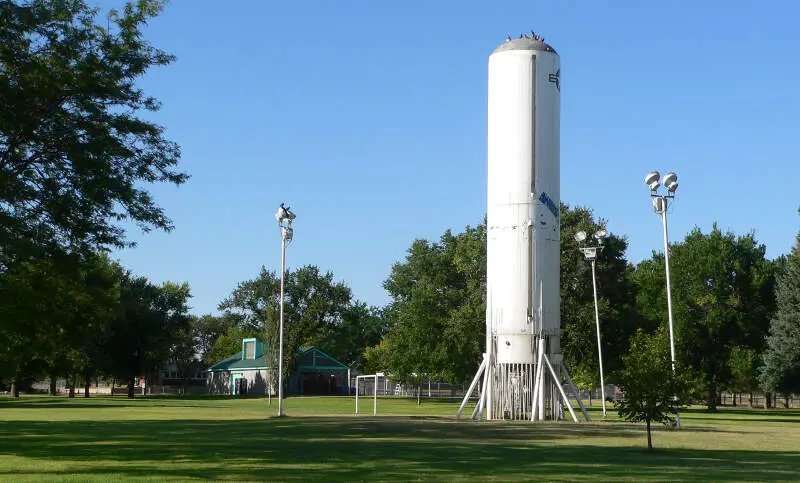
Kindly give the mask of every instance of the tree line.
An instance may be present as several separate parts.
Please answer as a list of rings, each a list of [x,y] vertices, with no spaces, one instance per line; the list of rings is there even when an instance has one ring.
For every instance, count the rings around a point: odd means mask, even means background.
[[[709,410],[715,410],[723,390],[735,393],[774,392],[787,396],[800,390],[800,239],[790,254],[771,261],[765,258],[766,248],[752,233],[738,236],[730,232],[722,232],[715,224],[708,234],[694,228],[683,240],[669,245],[676,355],[694,400],[703,400]],[[486,245],[485,223],[456,234],[446,231],[437,242],[418,240],[411,245],[404,261],[396,263],[384,285],[392,300],[385,310],[387,332],[380,344],[368,349],[365,355],[367,371],[385,370],[406,382],[434,379],[466,382],[481,363],[485,341]],[[597,259],[598,304],[606,381],[613,383],[624,368],[624,360],[647,337],[660,332],[667,324],[666,284],[663,253],[654,252],[651,257],[635,265],[626,260],[627,238],[611,233]],[[561,351],[577,385],[586,388],[599,387],[599,372],[595,332],[591,271],[573,236],[577,231],[593,232],[606,226],[606,220],[596,220],[589,208],[561,205]]]
[[[20,388],[44,377],[49,378],[51,395],[55,393],[57,379],[66,378],[71,397],[82,384],[88,397],[90,383],[106,377],[124,381],[132,398],[137,377],[155,372],[169,356],[178,335],[187,329],[189,320],[187,301],[190,295],[188,285],[169,282],[157,285],[126,270],[103,255],[57,263],[47,259],[15,264],[0,275],[0,355],[4,363],[0,368],[0,379],[10,382],[10,392],[18,397]]]
[[[158,372],[173,366],[184,388],[193,375],[240,351],[242,338],[258,337],[271,348],[277,348],[280,275],[262,268],[257,278],[240,283],[219,305],[222,314],[197,316],[189,314],[190,289],[188,283],[167,282],[157,285],[127,270],[104,254],[54,262],[48,259],[16,263],[0,274],[0,358],[6,362],[0,366],[0,382],[6,381],[14,397],[37,380],[50,379],[50,394],[56,394],[56,381],[64,378],[71,397],[80,386],[88,398],[90,384],[103,380],[120,381],[127,386],[128,396],[132,398],[140,377],[151,382],[159,379]],[[312,345],[321,346],[334,357],[359,366],[365,348],[378,343],[385,330],[381,310],[354,299],[348,286],[334,280],[332,272],[323,273],[315,266],[305,266],[288,272],[285,278],[285,363],[287,377],[293,368],[293,355],[302,347]],[[273,366],[277,367],[277,350],[267,352]]]

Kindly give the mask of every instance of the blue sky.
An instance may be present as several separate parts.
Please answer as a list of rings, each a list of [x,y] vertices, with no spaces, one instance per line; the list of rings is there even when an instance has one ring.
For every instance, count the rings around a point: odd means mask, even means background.
[[[643,178],[647,170],[677,171],[680,187],[670,220],[670,240],[682,239],[695,225],[708,232],[714,222],[739,234],[753,230],[772,258],[788,251],[800,226],[800,196],[791,179],[800,176],[798,122],[800,111],[797,20],[800,16],[800,2],[674,1],[670,2],[549,0],[486,2],[465,1],[329,2],[173,0],[145,32],[153,44],[178,56],[176,64],[150,72],[140,85],[163,102],[162,110],[152,116],[183,149],[182,165],[193,177],[181,188],[158,186],[152,192],[177,225],[173,233],[130,234],[140,246],[114,254],[129,268],[156,281],[188,281],[193,289],[193,313],[210,313],[238,282],[255,277],[262,265],[277,271],[280,265],[280,236],[271,213],[285,200],[297,214],[295,240],[286,253],[289,268],[315,263],[349,285],[357,298],[378,306],[388,300],[381,284],[415,238],[437,239],[446,229],[478,224],[485,214],[487,57],[507,36],[534,29],[558,50],[562,61],[561,188],[564,203],[591,206],[613,232],[629,237],[629,260],[639,262],[661,246],[660,219],[652,211]],[[102,0],[104,8],[122,2]]]

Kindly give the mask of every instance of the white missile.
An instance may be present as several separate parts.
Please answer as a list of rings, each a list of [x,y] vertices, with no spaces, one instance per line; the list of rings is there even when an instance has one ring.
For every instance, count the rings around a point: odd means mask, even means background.
[[[535,363],[530,337],[541,330],[556,331],[560,327],[559,292],[560,114],[560,58],[553,48],[536,38],[521,38],[501,45],[489,57],[488,82],[487,291],[487,333],[496,337],[496,358],[498,363]],[[538,315],[540,298],[542,305],[542,317]]]
[[[485,360],[475,377],[473,389],[484,371],[480,403],[475,413],[490,419],[542,419],[560,417],[559,404],[565,401],[560,381],[562,369],[559,338],[560,330],[560,103],[561,75],[559,54],[533,31],[531,36],[508,40],[494,50],[489,58],[488,75],[487,271],[486,348]]]

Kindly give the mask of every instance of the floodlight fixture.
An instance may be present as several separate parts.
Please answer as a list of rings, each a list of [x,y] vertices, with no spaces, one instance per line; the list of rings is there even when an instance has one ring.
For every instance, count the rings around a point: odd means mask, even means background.
[[[645,183],[650,187],[651,191],[655,191],[658,188],[659,184],[660,173],[658,171],[654,171],[648,173],[645,178]]]
[[[607,236],[607,232],[606,229],[602,228],[599,230],[593,235],[595,239],[602,242],[603,239]]]
[[[677,189],[678,188],[678,184],[677,182],[673,182],[666,186],[666,187],[670,193],[674,193]]]
[[[584,242],[586,240],[587,236],[586,232],[582,231],[578,231],[580,232],[575,233],[574,237],[577,242],[580,243]]]
[[[274,216],[281,227],[285,224],[291,225],[292,221],[296,218],[296,216],[289,207],[285,207],[283,202],[281,203]]]
[[[663,177],[662,182],[661,182],[663,186],[669,188],[670,185],[677,183],[677,175],[673,172],[669,172]]]

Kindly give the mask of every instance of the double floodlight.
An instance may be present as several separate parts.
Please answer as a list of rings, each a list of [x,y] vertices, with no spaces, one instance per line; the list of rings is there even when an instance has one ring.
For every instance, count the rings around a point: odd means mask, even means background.
[[[663,185],[667,189],[670,194],[672,194],[678,189],[677,176],[674,172],[667,173],[659,182],[660,174],[657,170],[649,173],[645,176],[645,182],[649,187],[652,192],[654,192],[658,189],[659,185]]]
[[[604,249],[603,242],[605,237],[607,237],[607,232],[603,227],[590,236],[584,231],[579,231],[573,236],[578,243],[579,249],[584,255],[587,260],[591,260],[593,264],[598,254]],[[587,239],[591,239],[594,243],[587,243]]]
[[[285,223],[290,225],[297,216],[291,211],[289,207],[285,207],[283,202],[279,207],[274,216],[279,224],[282,225]]]
[[[274,215],[281,230],[282,238],[286,241],[291,241],[293,237],[293,232],[292,223],[296,216],[289,208],[284,206],[284,203],[281,203],[280,206]]]
[[[603,228],[595,232],[591,237],[595,240],[600,244],[602,244],[605,237],[607,237],[607,231]],[[578,231],[574,236],[575,240],[580,244],[586,241],[588,237],[587,233],[583,231]]]

